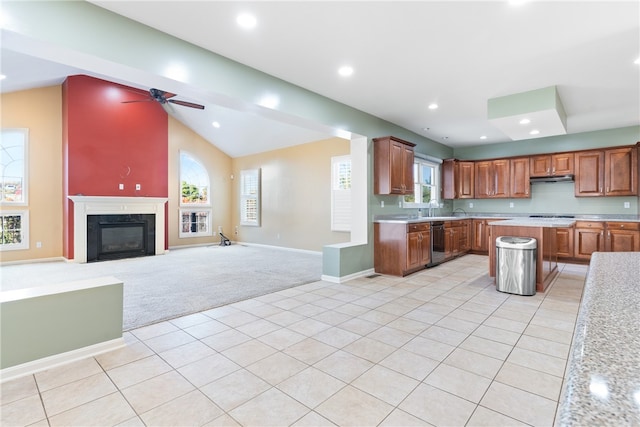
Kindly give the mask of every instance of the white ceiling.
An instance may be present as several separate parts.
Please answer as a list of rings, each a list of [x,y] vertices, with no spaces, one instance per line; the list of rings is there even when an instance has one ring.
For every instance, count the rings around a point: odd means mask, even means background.
[[[516,7],[505,1],[354,1],[350,2],[330,1],[241,2],[233,1],[96,1],[92,3],[252,67],[401,126],[451,147],[480,145],[511,140],[487,120],[487,99],[556,85],[567,116],[567,134],[640,124],[640,65],[633,62],[640,57],[640,1],[532,1]],[[262,116],[207,104],[206,114],[214,113],[222,128],[212,129],[210,117],[201,111],[172,106],[181,120],[230,155],[237,156],[272,148],[264,137],[271,128],[279,135],[292,132],[290,143],[320,139],[329,135],[318,128],[310,130],[289,124],[277,123]],[[256,16],[258,24],[252,31],[241,30],[234,21],[240,12],[250,12]],[[2,51],[3,73],[24,59],[15,53],[7,58]],[[350,64],[356,70],[350,78],[337,75],[338,66]],[[34,78],[50,78],[41,63]],[[2,81],[2,92],[14,90],[8,80]],[[435,111],[427,108],[434,101],[440,106]],[[247,120],[257,120],[256,126],[247,126]],[[232,121],[241,121],[242,129],[235,126]]]

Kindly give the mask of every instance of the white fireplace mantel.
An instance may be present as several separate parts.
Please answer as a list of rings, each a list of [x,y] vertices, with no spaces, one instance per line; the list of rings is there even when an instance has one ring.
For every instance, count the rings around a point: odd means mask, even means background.
[[[168,200],[167,198],[141,197],[84,196],[67,196],[74,204],[74,245],[73,262],[87,263],[87,215],[155,214],[155,254],[165,254],[165,204]]]

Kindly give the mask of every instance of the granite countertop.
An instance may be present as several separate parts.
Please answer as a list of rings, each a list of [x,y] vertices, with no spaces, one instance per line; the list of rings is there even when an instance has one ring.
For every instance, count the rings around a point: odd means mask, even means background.
[[[535,227],[558,228],[570,227],[576,223],[575,219],[557,218],[516,218],[514,219],[497,221],[487,223],[490,225],[510,226],[525,227]]]
[[[640,316],[640,252],[627,252],[609,253],[597,252],[592,255],[566,373],[566,380],[556,416],[556,425],[563,426],[609,425],[624,426],[640,426],[640,336],[639,332]]]

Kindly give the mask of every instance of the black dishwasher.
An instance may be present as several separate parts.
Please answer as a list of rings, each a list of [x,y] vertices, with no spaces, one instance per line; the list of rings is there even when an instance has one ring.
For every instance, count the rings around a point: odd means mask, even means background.
[[[432,221],[430,229],[431,257],[430,263],[425,267],[432,267],[440,264],[444,261],[445,257],[445,227],[443,221]]]

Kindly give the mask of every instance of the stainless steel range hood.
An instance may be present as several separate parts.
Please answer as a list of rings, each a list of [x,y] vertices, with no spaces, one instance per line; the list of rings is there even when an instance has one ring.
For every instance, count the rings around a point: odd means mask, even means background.
[[[571,175],[548,176],[542,177],[530,177],[530,183],[542,183],[565,182],[573,182],[574,180],[574,175],[569,174]]]

